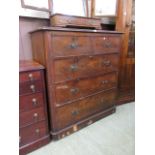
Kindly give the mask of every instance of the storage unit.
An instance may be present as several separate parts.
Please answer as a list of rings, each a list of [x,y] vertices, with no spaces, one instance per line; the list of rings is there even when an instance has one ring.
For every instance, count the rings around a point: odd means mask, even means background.
[[[20,155],[25,154],[46,144],[50,141],[49,127],[48,122],[47,109],[47,105],[45,89],[44,72],[44,67],[41,65],[35,62],[31,61],[20,61],[19,76],[19,128],[19,139]]]
[[[31,32],[32,45],[33,51],[33,58],[40,63],[45,66],[46,70],[46,74],[48,91],[48,97],[50,109],[50,113],[51,133],[53,139],[59,139],[76,131],[92,123],[97,120],[115,112],[115,102],[117,91],[118,72],[119,62],[119,55],[121,43],[121,33],[113,31],[94,30],[84,29],[59,28],[57,27],[45,27]]]

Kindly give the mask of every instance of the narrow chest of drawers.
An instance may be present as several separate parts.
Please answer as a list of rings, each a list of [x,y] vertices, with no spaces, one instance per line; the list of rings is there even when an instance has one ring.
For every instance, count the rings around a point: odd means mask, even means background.
[[[50,109],[51,134],[54,139],[59,139],[69,135],[74,132],[106,116],[115,112],[115,102],[117,91],[118,74],[119,62],[119,55],[121,47],[121,33],[117,32],[113,32],[98,30],[87,30],[64,28],[60,28],[52,27],[37,30],[31,33],[32,44],[33,50],[33,55],[34,59],[40,61],[46,68],[46,75],[48,91],[48,97]]]
[[[20,155],[23,155],[36,149],[44,145],[50,141],[49,127],[48,122],[47,108],[47,104],[45,86],[44,71],[44,67],[41,65],[33,61],[20,61],[19,78],[19,143]]]

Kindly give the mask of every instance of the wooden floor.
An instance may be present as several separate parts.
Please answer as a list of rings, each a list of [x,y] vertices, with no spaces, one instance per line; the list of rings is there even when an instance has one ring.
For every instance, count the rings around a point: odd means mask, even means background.
[[[61,140],[55,142],[51,142],[51,143],[29,154],[30,155],[134,155],[135,147],[134,148],[135,136],[135,131],[134,133],[135,125],[135,106],[134,102],[123,105],[119,106],[118,106],[115,113],[107,117],[102,119],[91,125]]]

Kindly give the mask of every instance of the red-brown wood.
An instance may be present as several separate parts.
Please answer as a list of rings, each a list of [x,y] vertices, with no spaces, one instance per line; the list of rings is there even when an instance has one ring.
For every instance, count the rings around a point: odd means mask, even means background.
[[[46,92],[45,88],[44,73],[44,67],[41,65],[35,62],[31,61],[20,61],[19,68],[19,98],[19,106],[20,110],[19,117],[19,127],[20,125],[19,134],[19,138],[20,144],[19,151],[20,155],[24,155],[31,151],[40,147],[48,143],[50,139],[47,110]],[[34,86],[33,88],[30,86]]]
[[[45,27],[45,28],[34,30],[36,31],[31,32],[31,35],[34,59],[42,64],[46,67],[46,72],[48,95],[50,116],[51,132],[52,137],[56,139],[62,138],[67,135],[78,130],[79,129],[90,124],[95,121],[112,113],[115,111],[115,99],[117,92],[117,84],[119,61],[119,55],[121,44],[121,33],[114,31],[109,31],[81,29],[77,29],[50,27],[51,28]],[[106,79],[110,82],[102,86],[100,82],[106,80]],[[110,47],[105,46],[105,41],[101,40],[106,36],[106,44],[110,44]],[[74,88],[78,88],[78,92],[77,89],[70,91]],[[74,96],[69,92],[74,93]],[[65,91],[64,88],[68,88]]]

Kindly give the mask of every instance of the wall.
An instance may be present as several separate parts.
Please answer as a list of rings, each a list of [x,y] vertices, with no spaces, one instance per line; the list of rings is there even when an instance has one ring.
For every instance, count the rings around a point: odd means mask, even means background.
[[[45,26],[49,26],[49,19],[43,19],[35,18],[23,17],[19,17],[19,59],[22,60],[31,60],[32,58],[32,54],[31,41],[29,32],[38,28],[39,27]]]

